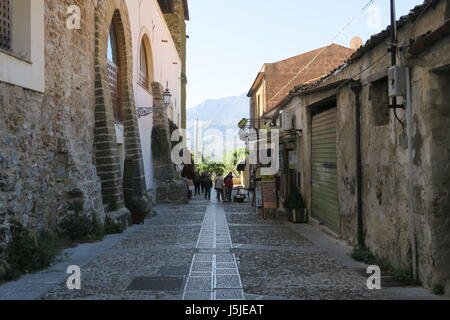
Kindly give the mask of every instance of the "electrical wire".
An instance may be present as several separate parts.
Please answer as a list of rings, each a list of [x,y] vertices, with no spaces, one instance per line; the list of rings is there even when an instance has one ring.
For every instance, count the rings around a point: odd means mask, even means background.
[[[370,65],[361,71],[351,77],[342,83],[337,89],[338,90],[351,81],[354,81],[354,78],[369,70],[370,69],[378,63],[390,53],[388,52],[386,52],[386,53],[375,61]],[[401,124],[403,128],[404,129],[405,129],[405,125],[403,121],[401,121],[397,113],[397,111],[395,107],[394,110],[394,115],[396,118]]]
[[[289,80],[287,84],[282,87],[278,92],[269,99],[266,104],[270,103],[273,100],[289,86],[298,76],[308,69],[313,62],[327,49],[327,47],[323,47],[312,59],[309,63],[304,66],[296,75]],[[347,23],[344,26],[332,39],[331,42],[332,42],[338,38],[353,22],[359,18],[359,13],[358,15],[354,17]],[[361,10],[361,12],[363,12],[369,7],[374,4],[376,0],[370,0]]]
[[[389,52],[386,52],[386,53],[376,60],[371,64],[367,67],[362,70],[356,74],[352,76],[341,84],[337,89],[338,90],[351,81],[354,81],[354,78],[358,76],[367,71],[377,64],[384,58],[388,55],[389,55]]]

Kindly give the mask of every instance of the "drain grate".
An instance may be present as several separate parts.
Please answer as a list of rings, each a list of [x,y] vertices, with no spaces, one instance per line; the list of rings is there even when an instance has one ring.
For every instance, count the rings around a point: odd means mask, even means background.
[[[181,291],[184,286],[184,277],[136,277],[127,288],[128,291]]]
[[[158,274],[163,277],[179,277],[188,276],[189,274],[189,267],[163,267],[159,269]]]

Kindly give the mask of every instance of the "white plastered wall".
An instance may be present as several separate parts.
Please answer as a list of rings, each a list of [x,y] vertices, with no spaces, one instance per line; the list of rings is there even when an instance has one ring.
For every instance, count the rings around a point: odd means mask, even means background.
[[[12,5],[13,9],[12,18],[12,48],[11,52],[7,52],[0,50],[0,80],[8,83],[36,91],[45,92],[45,64],[44,35],[45,7],[44,0],[13,0]]]
[[[180,108],[181,94],[181,61],[175,45],[163,15],[156,0],[126,0],[129,14],[132,34],[133,56],[133,79],[136,107],[139,108],[153,106],[153,97],[151,93],[138,84],[139,74],[139,58],[140,48],[143,36],[146,34],[150,40],[153,62],[148,64],[153,66],[153,80],[160,83],[164,88],[168,87],[172,95],[173,115],[173,121],[180,127],[181,112]],[[139,119],[139,126],[147,189],[152,189],[154,185],[153,178],[153,174],[151,136],[153,125],[153,119],[151,115]]]

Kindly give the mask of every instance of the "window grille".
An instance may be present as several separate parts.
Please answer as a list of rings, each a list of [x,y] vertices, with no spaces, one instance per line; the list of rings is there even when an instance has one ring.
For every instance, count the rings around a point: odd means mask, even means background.
[[[8,51],[12,50],[11,49],[11,0],[0,0],[0,49]]]
[[[120,106],[119,83],[118,84],[119,78],[119,69],[117,65],[112,62],[108,60],[107,67],[107,78],[111,93],[112,97],[113,110],[114,114],[114,118],[117,122],[121,122]]]
[[[140,71],[139,73],[139,77],[138,81],[139,85],[140,85],[146,89],[149,89],[149,83],[146,72]]]
[[[140,68],[138,78],[138,84],[145,88],[145,89],[149,90],[148,69],[147,53],[144,42],[141,45],[139,61],[140,63]]]

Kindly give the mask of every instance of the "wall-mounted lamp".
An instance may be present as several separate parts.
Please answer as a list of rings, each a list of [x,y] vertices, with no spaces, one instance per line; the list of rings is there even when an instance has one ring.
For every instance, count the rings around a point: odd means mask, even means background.
[[[147,116],[151,114],[156,110],[162,110],[166,109],[170,106],[172,94],[171,94],[169,89],[167,88],[164,92],[162,96],[163,96],[163,107],[143,107],[137,108],[137,114],[138,118],[146,117]]]
[[[163,94],[163,102],[165,107],[168,108],[171,103],[171,100],[172,94],[171,94],[169,89],[167,87]]]

